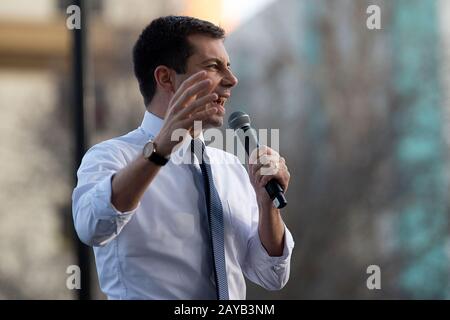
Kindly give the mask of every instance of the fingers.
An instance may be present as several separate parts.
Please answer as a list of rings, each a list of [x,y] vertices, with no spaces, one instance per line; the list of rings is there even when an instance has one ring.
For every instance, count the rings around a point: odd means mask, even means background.
[[[191,100],[195,99],[196,96],[203,91],[207,89],[211,86],[211,80],[207,79],[205,79],[191,86],[185,90],[184,91],[175,102],[173,105],[172,113],[176,113],[183,109]]]
[[[201,71],[194,74],[185,80],[181,85],[172,98],[172,101],[176,101],[187,88],[198,82],[206,77],[206,73],[205,71]]]
[[[190,114],[197,112],[199,108],[206,108],[207,104],[212,102],[218,99],[218,95],[214,93],[213,94],[209,94],[203,97],[196,100],[186,107],[180,111],[177,115],[181,120]]]
[[[266,151],[261,151],[262,155],[259,156],[256,164],[250,164],[249,167],[251,174],[250,176],[253,183],[262,189],[270,180],[274,179],[278,181],[283,189],[286,190],[289,182],[290,176],[289,172],[286,165],[284,158],[279,156],[277,152],[267,147],[262,149]]]
[[[218,110],[217,108],[213,107],[214,108],[210,108],[200,111],[196,112],[186,119],[184,119],[180,122],[180,126],[186,129],[192,126],[194,121],[201,121],[205,120],[210,116],[219,111]]]
[[[249,159],[249,163],[252,164],[256,164],[258,163],[258,159],[264,155],[267,154],[267,155],[278,154],[276,151],[264,145],[260,145],[259,147],[254,150],[253,151],[250,156]]]
[[[259,158],[259,163],[255,165],[252,165],[251,170],[253,175],[264,176],[271,175],[275,175],[277,174],[279,170],[281,165],[280,162],[280,157],[276,155],[263,155],[263,156]]]
[[[268,154],[263,154],[262,156],[258,158],[257,163],[252,165],[251,168],[253,174],[254,174],[262,168],[264,167],[266,168],[270,167],[271,163],[277,160],[275,157],[267,155]]]
[[[251,168],[253,174],[262,168],[270,168],[270,162],[278,163],[280,158],[279,154],[274,150],[262,144],[260,147],[254,150],[251,154],[249,158],[249,168]],[[271,174],[269,171],[264,174]]]
[[[276,174],[275,165],[279,160],[279,155],[275,151],[263,145],[258,148],[254,150],[251,154],[249,158],[249,169],[251,173],[250,177],[253,177],[255,184],[259,184],[263,176]]]
[[[255,178],[255,183],[258,187],[262,188],[266,186],[268,182],[272,180],[276,180],[280,185],[285,192],[287,188],[286,186],[287,186],[288,177],[287,179],[283,176],[281,176],[277,174],[278,175],[257,175]]]
[[[280,161],[278,168],[276,173],[272,175],[266,175],[262,174],[258,175],[258,182],[257,182],[260,187],[264,187],[270,180],[275,179],[280,182],[281,186],[285,191],[286,184],[285,182],[286,178],[289,179],[290,175],[284,162],[285,161]]]

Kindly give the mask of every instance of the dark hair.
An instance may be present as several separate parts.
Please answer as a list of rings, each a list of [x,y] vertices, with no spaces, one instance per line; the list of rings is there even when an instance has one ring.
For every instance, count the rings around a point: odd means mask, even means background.
[[[203,34],[216,39],[223,39],[225,33],[223,29],[209,22],[191,17],[183,16],[167,16],[155,19],[143,30],[133,48],[133,56],[134,72],[139,84],[140,91],[143,97],[146,107],[152,99],[156,90],[156,82],[154,76],[154,71],[158,66],[163,65],[173,69],[179,74],[185,73],[187,60],[193,53],[193,48],[189,43],[187,37],[194,34]]]

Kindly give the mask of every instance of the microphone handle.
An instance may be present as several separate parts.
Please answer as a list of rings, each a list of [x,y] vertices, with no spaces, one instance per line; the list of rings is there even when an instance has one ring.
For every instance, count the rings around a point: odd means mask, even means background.
[[[287,200],[284,194],[284,192],[279,183],[274,179],[271,179],[265,186],[265,188],[269,195],[275,207],[279,209],[284,208],[287,204]]]
[[[284,208],[287,204],[287,200],[284,194],[284,191],[280,185],[275,179],[271,179],[265,186],[265,188],[269,196],[272,201],[274,206],[279,209]],[[250,156],[249,147],[250,149],[250,142],[258,148],[260,146],[257,138],[255,134],[254,135],[254,130],[251,130],[251,127],[247,126],[242,128],[245,134],[249,130],[251,131],[249,135],[244,135],[245,150],[248,156]],[[254,141],[250,141],[250,139],[253,140]]]

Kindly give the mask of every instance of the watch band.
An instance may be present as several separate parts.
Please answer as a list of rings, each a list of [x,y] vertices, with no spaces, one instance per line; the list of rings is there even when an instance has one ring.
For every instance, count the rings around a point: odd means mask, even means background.
[[[148,158],[148,160],[156,164],[156,165],[163,166],[169,161],[169,159],[164,157],[156,152],[155,150]]]

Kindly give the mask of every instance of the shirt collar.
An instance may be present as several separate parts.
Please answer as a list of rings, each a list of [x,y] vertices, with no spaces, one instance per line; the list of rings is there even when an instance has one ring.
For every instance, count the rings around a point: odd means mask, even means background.
[[[164,121],[165,120],[148,111],[146,111],[142,122],[141,127],[147,135],[148,137],[153,138],[151,137],[156,137],[163,125]]]
[[[141,128],[150,139],[152,139],[157,136],[162,127],[164,123],[164,119],[163,119],[148,111],[146,111],[143,120],[141,124]],[[185,161],[189,159],[188,156],[190,156],[190,146],[192,139],[191,135],[187,135],[182,144],[173,154],[172,152],[171,158],[174,158],[180,161]],[[199,139],[204,142],[203,130],[197,137]]]
[[[142,123],[141,122],[141,127],[149,137],[156,137],[161,129],[164,123],[164,119],[163,119],[148,111],[145,111],[144,117]],[[198,136],[197,138],[204,142],[205,142],[204,139],[203,130]],[[190,144],[190,140],[192,140],[191,136],[188,137],[189,142]]]
[[[191,152],[190,145],[191,147],[191,141],[194,139],[190,136],[192,135],[187,135],[182,143],[183,144],[176,149],[171,155],[171,160],[178,164],[185,163],[183,164],[188,164],[192,163]],[[204,143],[205,143],[203,132],[201,132],[196,138],[200,140]],[[198,159],[194,159],[194,163],[198,163]]]

